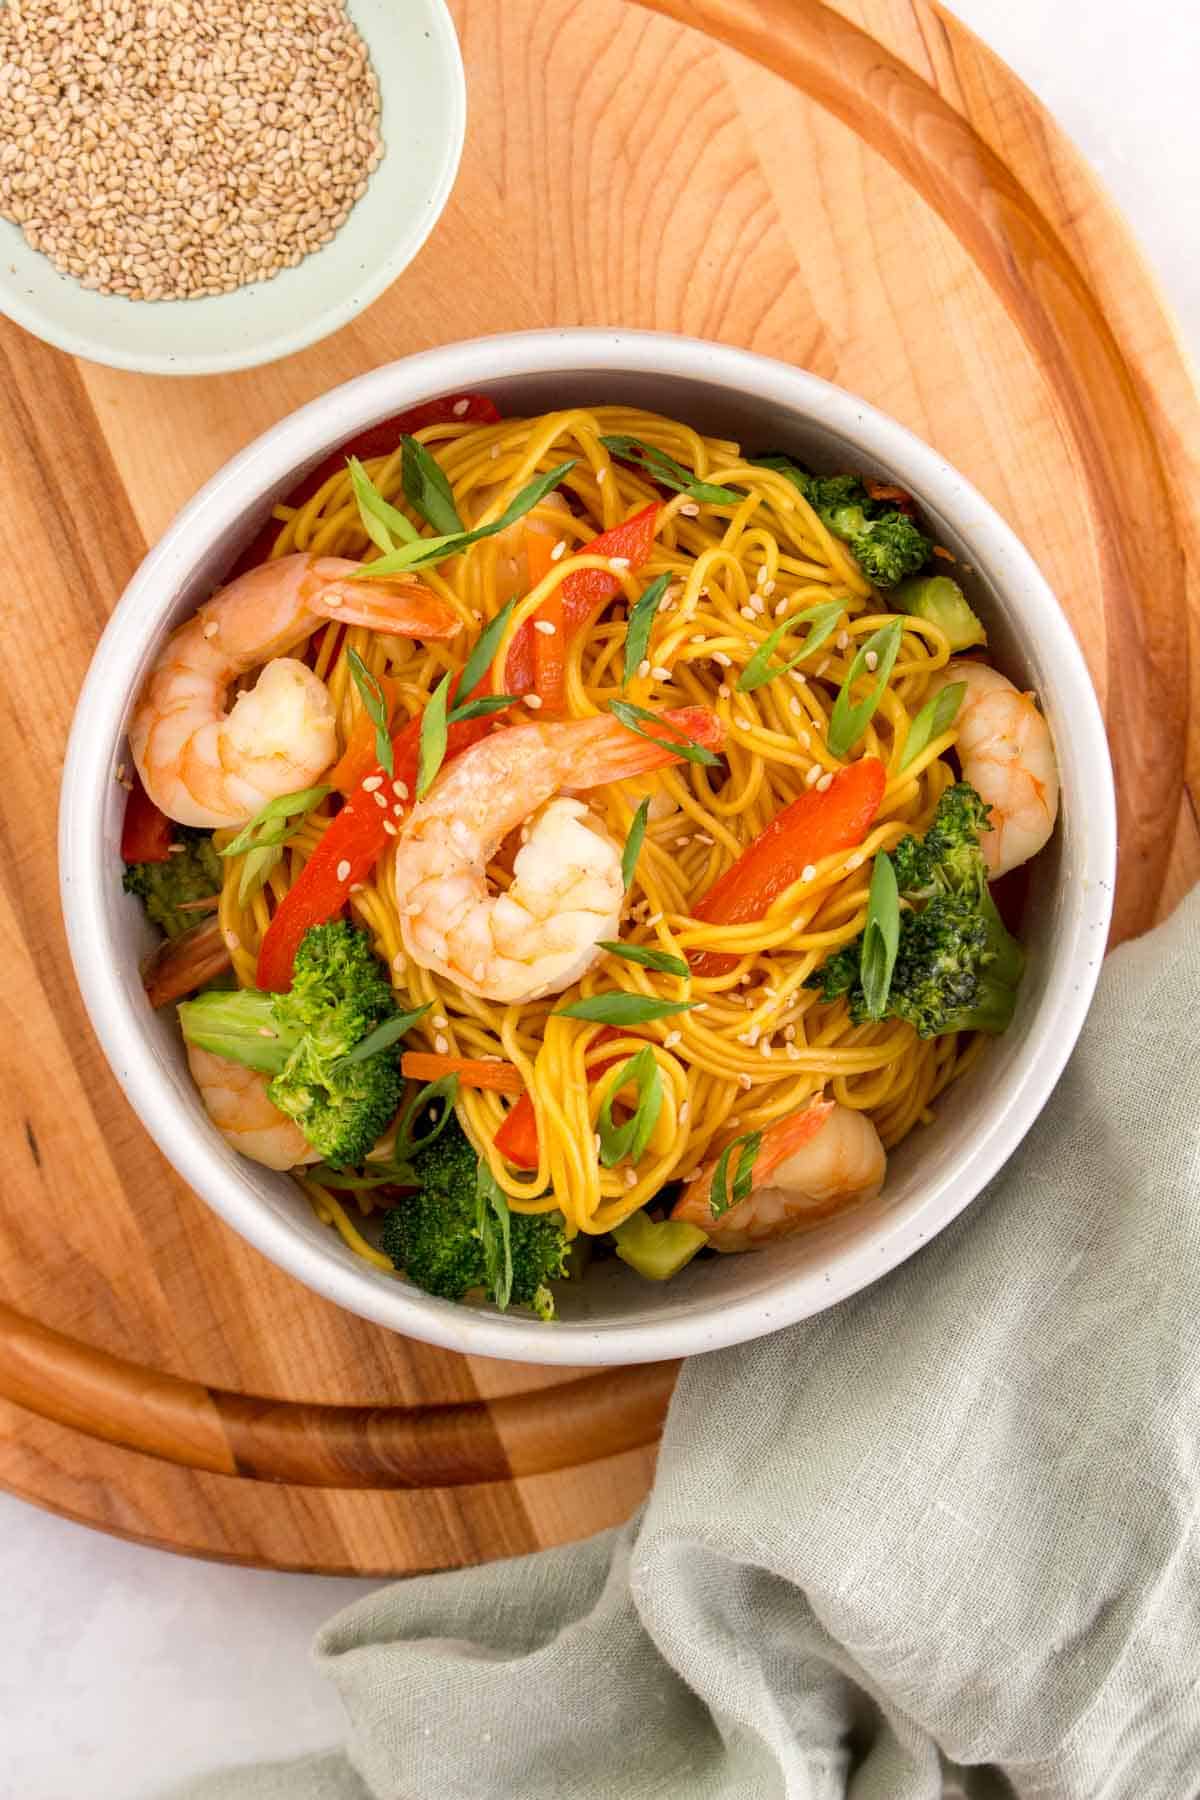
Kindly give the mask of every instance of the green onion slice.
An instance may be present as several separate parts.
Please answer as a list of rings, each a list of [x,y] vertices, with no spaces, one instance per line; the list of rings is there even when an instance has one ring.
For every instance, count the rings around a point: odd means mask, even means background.
[[[703,481],[664,451],[633,436],[609,435],[600,440],[610,454],[634,465],[657,484],[685,494],[694,499],[713,504],[738,504],[746,497],[743,492],[724,486]]]
[[[750,692],[788,672],[817,651],[828,639],[836,629],[845,609],[841,602],[829,602],[815,605],[783,621],[758,648],[735,683],[737,692]],[[772,664],[771,659],[781,639],[806,622],[810,628],[800,649],[784,663]]]
[[[626,701],[613,700],[609,702],[609,710],[627,729],[648,740],[668,749],[673,753],[690,762],[712,766],[719,764],[719,757],[706,748],[688,739],[660,714]],[[661,729],[659,734],[649,732],[641,721],[656,725]]]
[[[883,696],[899,651],[903,632],[902,622],[896,618],[876,631],[863,645],[855,657],[832,710],[826,742],[832,755],[842,760],[865,731]],[[876,680],[865,699],[854,704],[849,697],[857,680],[869,671],[867,657],[874,655]]]
[[[612,954],[655,971],[685,977],[690,974],[689,965],[679,957],[645,946],[615,941],[599,940],[598,947]]]
[[[600,1161],[609,1169],[625,1159],[635,1165],[644,1153],[661,1111],[663,1096],[661,1075],[651,1047],[647,1046],[631,1057],[615,1072],[606,1087],[598,1112],[597,1129],[600,1140]],[[637,1086],[637,1101],[633,1113],[622,1125],[615,1124],[611,1113],[618,1093],[632,1082]]]
[[[452,675],[447,673],[434,691],[423,712],[420,730],[416,797],[419,801],[427,793],[439,771],[446,753],[448,732],[447,705]]]
[[[437,533],[447,535],[462,533],[465,527],[456,507],[451,486],[442,468],[430,451],[414,437],[406,435],[402,437],[402,458],[401,479],[405,496],[413,507]]]
[[[570,1017],[586,1021],[617,1026],[627,1026],[651,1021],[691,1009],[695,1002],[668,1001],[623,991],[614,991],[580,999],[556,1010],[553,1016]]]
[[[898,886],[893,863],[889,855],[883,852],[876,855],[870,887],[867,916],[860,957],[860,978],[866,1009],[871,1018],[880,1020],[884,1016],[899,944],[900,918]]]
[[[283,844],[298,827],[295,821],[307,814],[333,791],[329,786],[317,786],[279,796],[266,804],[220,852],[223,857],[241,855],[253,849],[268,848]]]
[[[717,1218],[748,1196],[752,1186],[754,1164],[762,1144],[762,1131],[752,1131],[736,1138],[722,1150],[714,1171],[710,1192],[710,1211],[713,1218]],[[730,1181],[731,1161],[734,1151],[738,1152],[737,1164]]]
[[[430,1009],[433,1003],[429,1002],[413,1010],[396,1014],[384,1021],[363,1039],[349,1052],[338,1060],[338,1066],[343,1067],[359,1063],[388,1048],[405,1035]]]
[[[949,684],[927,701],[914,718],[910,727],[899,765],[901,771],[910,765],[929,743],[948,730],[956,717],[967,690],[967,684],[959,682]]]
[[[391,779],[394,775],[394,758],[390,732],[389,709],[382,687],[377,677],[369,670],[359,654],[352,647],[347,653],[350,670],[365,709],[375,728],[375,748],[377,761]]]
[[[625,643],[622,686],[626,686],[635,675],[646,656],[655,615],[672,578],[670,573],[664,573],[651,582],[639,598],[630,612]]]
[[[644,839],[647,825],[650,800],[647,795],[640,803],[634,815],[622,857],[622,877],[626,890],[631,885]]]
[[[352,456],[347,459],[352,489],[362,524],[372,542],[386,555],[396,548],[397,537],[403,544],[418,541],[419,534],[409,519],[382,496],[358,458]]]
[[[502,532],[538,505],[548,493],[558,486],[575,465],[576,459],[572,459],[535,478],[521,489],[498,519],[471,531],[417,539],[354,571],[352,578],[375,579],[439,562],[459,554],[477,542]]]

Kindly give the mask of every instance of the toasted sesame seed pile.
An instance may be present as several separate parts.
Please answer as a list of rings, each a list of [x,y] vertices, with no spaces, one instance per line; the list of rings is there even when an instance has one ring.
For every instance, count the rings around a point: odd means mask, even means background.
[[[366,48],[339,0],[9,0],[0,6],[0,215],[20,224],[29,243],[86,287],[143,301],[219,294],[272,276],[328,242],[349,214],[382,154],[379,90]]]

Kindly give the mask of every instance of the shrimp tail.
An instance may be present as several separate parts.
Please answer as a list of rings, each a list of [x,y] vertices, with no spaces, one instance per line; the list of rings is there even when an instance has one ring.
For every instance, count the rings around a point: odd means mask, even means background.
[[[700,705],[662,711],[654,720],[640,720],[637,733],[612,718],[602,716],[588,722],[594,727],[590,742],[584,743],[580,733],[574,746],[579,751],[579,766],[571,775],[572,790],[589,788],[637,776],[681,760],[678,745],[682,743],[716,751],[724,745],[724,726],[715,713]]]
[[[453,609],[415,577],[400,577],[387,582],[351,579],[327,585],[315,603],[323,614],[341,624],[365,627],[373,631],[426,640],[444,640],[454,637],[461,629],[461,623]]]
[[[761,1186],[780,1164],[785,1161],[822,1129],[834,1108],[835,1102],[816,1099],[804,1110],[778,1121],[764,1131],[761,1146],[753,1167],[753,1181],[755,1186]]]

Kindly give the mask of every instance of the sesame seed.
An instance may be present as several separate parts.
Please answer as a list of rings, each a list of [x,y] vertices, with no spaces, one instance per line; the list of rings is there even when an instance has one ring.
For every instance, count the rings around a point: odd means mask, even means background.
[[[872,672],[876,671],[878,664],[878,654],[874,651],[867,651],[864,657],[864,662],[867,669]]]
[[[846,860],[845,868],[849,872],[855,871],[862,867],[864,860],[862,854],[856,852]]]
[[[187,846],[181,843],[173,843],[168,848],[168,856],[184,854],[186,852]]]
[[[828,790],[832,783],[833,779],[833,773],[827,770],[818,780],[815,784],[816,790],[820,792],[824,792]]]
[[[751,599],[749,603],[751,612],[754,617],[759,617],[765,614],[766,608],[766,601],[756,593]]]
[[[811,883],[815,879],[817,871],[815,865],[809,864],[804,866],[801,872],[801,880],[807,883]]]
[[[720,666],[727,668],[732,666],[732,658],[727,654],[720,651],[713,651],[710,659]]]
[[[700,507],[698,503],[694,502],[686,502],[680,505],[678,509],[679,513],[687,517],[695,517],[699,515]]]
[[[435,1050],[439,1055],[444,1055],[448,1053],[449,1049],[449,1043],[447,1038],[440,1033],[435,1036],[434,1044]]]
[[[752,1078],[747,1074],[743,1073],[738,1076],[739,1084],[743,1090],[748,1091],[752,1088]]]
[[[753,731],[756,727],[756,722],[753,718],[743,717],[735,718],[735,724],[741,729],[745,731]]]
[[[392,791],[395,796],[402,800],[407,800],[409,796],[409,790],[407,784],[398,779],[393,781],[392,786]]]
[[[553,622],[546,620],[538,619],[534,621],[534,629],[544,636],[552,636],[556,634],[556,628]]]
[[[819,715],[811,718],[811,725],[813,730],[819,733],[823,731],[825,727],[825,720],[823,716]]]
[[[812,740],[811,735],[807,730],[797,733],[797,744],[800,749],[808,750],[811,746]]]
[[[389,807],[389,801],[385,793],[376,791],[372,796],[376,804],[385,810]]]
[[[661,922],[664,916],[663,912],[659,912],[645,919],[645,924],[647,928],[654,928]]]
[[[553,562],[561,559],[565,553],[566,549],[566,544],[565,540],[558,540],[551,551],[550,558]]]
[[[747,604],[739,609],[739,615],[745,620],[752,623],[756,615],[752,607]]]
[[[637,1179],[636,1170],[630,1167],[626,1169],[624,1177],[626,1187],[630,1188],[636,1185]]]
[[[677,847],[685,846],[692,841],[691,834],[684,834],[675,838],[674,842]]]
[[[209,620],[202,628],[202,634],[205,639],[212,639],[217,635],[219,628],[219,624],[217,620]]]
[[[653,679],[660,681],[670,681],[672,678],[672,671],[663,665],[657,665],[652,668],[650,672]]]
[[[445,1015],[439,1013],[433,1016],[431,1022],[435,1030],[442,1030],[446,1029],[448,1025],[448,1021]]]
[[[394,837],[398,835],[398,828],[394,822],[390,819],[383,820],[383,827],[385,834]]]
[[[343,603],[343,597],[335,591],[329,591],[324,596],[324,603],[328,606],[334,608],[340,607]]]
[[[524,702],[526,706],[535,711],[540,709],[543,703],[541,697],[531,693],[524,697]]]
[[[402,818],[404,814],[405,808],[403,803],[399,801],[395,801],[392,805],[391,809],[394,817],[398,818]]]
[[[610,569],[616,572],[621,572],[627,570],[631,567],[631,559],[624,556],[615,556],[608,559]]]
[[[596,473],[596,479],[597,485],[602,485],[607,478],[608,472],[607,468],[601,467]]]
[[[238,950],[241,946],[241,941],[238,935],[235,931],[229,930],[224,933],[224,940],[228,949],[232,951]]]
[[[792,714],[796,716],[803,716],[804,709],[798,697],[792,696],[789,700],[789,709]]]
[[[760,1054],[764,1056],[768,1056],[772,1054],[773,1046],[772,1041],[768,1038],[764,1038],[759,1042],[758,1047]]]
[[[815,674],[817,678],[823,676],[830,666],[832,658],[828,656],[825,656],[815,670]]]
[[[761,587],[768,579],[768,571],[766,566],[762,564],[757,571],[755,579],[756,585]]]
[[[814,763],[809,769],[805,777],[805,785],[810,788],[814,787],[820,779],[823,772],[820,764]]]
[[[699,633],[690,635],[689,642],[696,644],[702,644],[706,641],[704,633]]]
[[[849,643],[849,635],[844,629],[838,633],[836,640],[836,646],[838,650],[845,650]]]
[[[642,659],[638,666],[638,678],[645,679],[649,677],[651,670],[651,665],[648,659]]]
[[[680,1124],[686,1123],[690,1112],[690,1103],[685,1101],[679,1106],[677,1117]]]
[[[773,611],[773,618],[780,619],[787,611],[790,603],[788,597],[785,596],[775,607]]]
[[[761,1032],[761,1027],[756,1025],[751,1025],[744,1034],[739,1034],[739,1041],[746,1043],[749,1047],[753,1048],[758,1042]]]
[[[710,835],[702,832],[697,832],[695,835],[695,840],[710,847],[714,845],[715,841]]]
[[[351,873],[351,862],[347,859],[343,859],[337,864],[336,877],[339,882],[346,881]]]
[[[763,595],[769,598],[776,590],[777,584],[775,580],[769,579],[763,585]],[[787,602],[785,597],[785,601],[781,603],[786,606]]]
[[[598,1132],[594,1136],[594,1149],[597,1156],[601,1155],[602,1147],[602,1141]]]
[[[497,460],[501,453],[501,446],[498,444],[494,444],[489,452],[491,460]]]
[[[672,1049],[682,1041],[682,1032],[676,1029],[667,1033],[664,1039],[663,1045],[664,1049]]]
[[[788,1059],[794,1061],[799,1060],[800,1052],[797,1046],[793,1043],[788,1043],[785,1047],[785,1053]]]
[[[363,780],[362,785],[363,791],[368,792],[374,792],[382,786],[383,778],[381,775],[373,775]]]
[[[454,416],[459,417],[463,417],[469,409],[470,402],[466,397],[455,402],[452,408]]]
[[[791,1042],[796,1037],[796,1027],[793,1023],[784,1028],[783,1035],[787,1042]]]
[[[732,691],[728,683],[722,682],[718,688],[718,697],[724,699],[730,699]]]
[[[268,1039],[275,1039],[279,1034],[271,1028],[266,1026],[258,1027],[258,1035]]]

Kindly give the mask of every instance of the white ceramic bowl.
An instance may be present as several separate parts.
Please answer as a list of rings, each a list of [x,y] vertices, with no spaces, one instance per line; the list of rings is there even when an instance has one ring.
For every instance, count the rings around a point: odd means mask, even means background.
[[[0,310],[31,332],[75,356],[140,372],[187,375],[222,372],[263,364],[300,350],[350,322],[395,280],[425,242],[446,203],[456,176],[466,129],[465,80],[457,36],[443,0],[349,0],[349,10],[369,50],[380,85],[384,155],[347,220],[328,245],[268,281],[250,284],[228,294],[185,301],[139,302],[87,290],[30,247],[17,225],[0,219]]]
[[[133,578],[99,644],[78,705],[63,781],[60,827],[62,898],[79,983],[101,1044],[140,1118],[184,1178],[227,1222],[283,1268],[333,1301],[395,1330],[462,1351],[549,1364],[616,1364],[708,1351],[771,1331],[824,1308],[889,1271],[957,1216],[1011,1153],[1047,1099],[1078,1035],[1099,970],[1109,921],[1115,864],[1115,807],[1104,727],[1087,671],[1067,622],[1031,558],[983,498],[931,449],[862,401],[803,371],[720,345],[660,334],[579,330],[492,337],[413,356],[346,384],[288,417],[229,463],[180,514]],[[595,1265],[584,1282],[563,1289],[563,1321],[549,1327],[521,1314],[450,1305],[366,1265],[316,1220],[292,1181],[238,1158],[209,1124],[188,1074],[172,1012],[151,1014],[137,972],[149,936],[137,902],[123,895],[118,847],[125,792],[114,782],[128,709],[159,639],[215,585],[277,498],[350,434],[430,396],[467,389],[490,392],[505,412],[537,412],[572,402],[618,401],[655,408],[758,449],[787,448],[826,468],[855,467],[897,480],[914,493],[936,536],[975,571],[969,583],[1002,667],[1037,690],[1056,738],[1062,777],[1062,820],[1051,845],[1033,866],[1023,936],[1029,960],[1014,1024],[939,1105],[935,1124],[912,1134],[891,1156],[886,1189],[877,1201],[765,1253],[697,1260],[668,1285],[647,1284],[615,1259]]]

